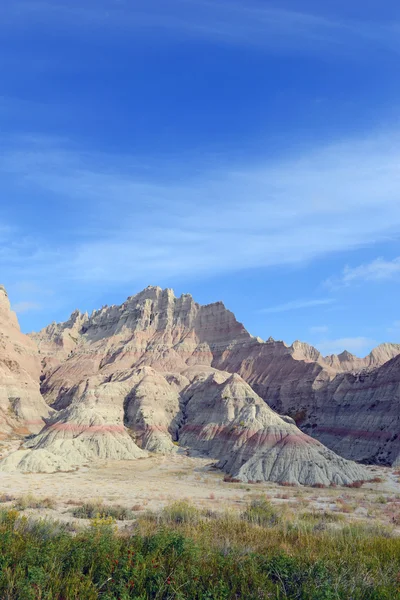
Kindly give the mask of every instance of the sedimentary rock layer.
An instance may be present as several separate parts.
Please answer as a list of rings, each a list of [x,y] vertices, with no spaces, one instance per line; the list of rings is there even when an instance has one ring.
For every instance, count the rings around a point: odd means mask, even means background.
[[[312,485],[346,484],[369,477],[363,466],[341,459],[317,441],[302,433],[291,420],[282,418],[268,407],[264,402],[239,375],[220,371],[206,366],[191,366],[178,373],[160,373],[149,366],[119,371],[108,377],[104,373],[86,379],[74,389],[69,407],[61,409],[46,425],[41,433],[27,443],[24,448],[5,459],[0,465],[0,470],[46,471],[69,470],[98,458],[107,458],[131,460],[145,456],[147,451],[167,453],[178,451],[177,444],[191,454],[207,456],[233,477],[243,481],[256,480]]]
[[[21,333],[15,313],[11,309],[7,293],[3,286],[0,286],[0,437],[6,437],[12,435],[24,435],[38,432],[44,425],[44,418],[50,415],[52,411],[44,401],[41,395],[39,385],[41,370],[41,363],[36,344],[27,336]]]
[[[302,430],[321,441],[345,457],[370,462],[391,463],[397,451],[396,441],[400,431],[397,419],[390,416],[400,413],[399,399],[396,393],[390,394],[400,380],[400,373],[395,365],[391,374],[391,387],[385,384],[385,369],[380,377],[377,372],[400,352],[400,344],[383,344],[362,360],[346,352],[324,358],[313,346],[297,341],[291,346],[272,339],[265,342],[250,335],[221,302],[201,307],[189,294],[176,298],[171,290],[150,287],[118,306],[105,307],[88,316],[76,311],[65,324],[53,324],[34,336],[44,359],[45,378],[42,391],[48,403],[58,409],[68,406],[75,387],[82,379],[101,372],[112,375],[115,370],[148,365],[161,372],[179,373],[190,365],[211,366],[219,370],[238,374],[278,413],[291,415]]]

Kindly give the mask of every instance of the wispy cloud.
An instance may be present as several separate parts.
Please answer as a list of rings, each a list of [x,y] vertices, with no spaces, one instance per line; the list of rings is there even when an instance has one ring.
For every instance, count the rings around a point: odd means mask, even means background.
[[[332,19],[326,17],[319,6],[319,12],[312,13],[291,9],[279,8],[275,5],[255,0],[220,1],[194,0],[136,0],[132,3],[121,0],[87,0],[83,2],[76,0],[55,0],[51,1],[29,0],[14,0],[13,4],[8,3],[0,8],[1,23],[6,26],[30,23],[30,28],[34,25],[72,27],[76,33],[101,29],[108,36],[117,32],[119,36],[134,31],[136,36],[154,38],[162,31],[171,32],[176,35],[206,39],[233,44],[257,45],[278,52],[293,50],[304,52],[333,48],[336,54],[341,52],[351,54],[350,50],[358,46],[368,52],[372,43],[391,49],[400,50],[395,23]]]
[[[329,330],[328,326],[322,325],[324,326],[314,326],[310,328],[310,332],[316,334],[323,334],[328,332]]]
[[[400,256],[391,260],[387,260],[382,258],[378,258],[369,263],[364,264],[354,267],[346,266],[339,277],[333,277],[327,280],[326,284],[330,287],[334,288],[344,286],[348,286],[354,283],[373,282],[379,282],[391,280],[400,276]]]
[[[259,311],[261,313],[277,313],[303,309],[311,308],[319,306],[329,305],[335,302],[335,300],[330,298],[323,299],[297,300],[274,306],[266,308]]]
[[[41,227],[33,234],[30,220],[24,227],[23,212],[19,211],[19,232],[10,233],[8,228],[0,245],[0,267],[4,277],[30,281],[78,282],[82,285],[146,284],[150,281],[162,284],[177,278],[199,278],[251,268],[302,264],[330,253],[346,251],[397,236],[400,232],[400,153],[397,134],[362,140],[352,140],[303,154],[299,159],[272,161],[262,164],[233,169],[216,165],[215,170],[183,162],[167,166],[168,175],[154,164],[140,169],[133,158],[89,153],[64,140],[52,140],[30,137],[8,143],[3,138],[0,159],[3,193],[24,196],[30,201],[33,193],[45,212],[55,203],[64,214],[63,219],[54,221],[52,228]]]
[[[22,314],[28,312],[39,310],[43,307],[42,306],[36,302],[30,301],[22,301],[12,305],[12,309],[18,314]]]
[[[349,352],[358,356],[364,356],[370,352],[377,344],[376,340],[365,337],[348,337],[350,338],[345,338],[326,340],[317,344],[317,349],[324,355],[339,354],[346,350]]]

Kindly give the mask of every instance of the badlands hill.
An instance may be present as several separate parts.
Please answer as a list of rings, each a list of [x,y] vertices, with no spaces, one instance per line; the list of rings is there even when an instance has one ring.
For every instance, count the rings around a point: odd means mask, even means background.
[[[51,325],[33,337],[43,358],[42,392],[47,403],[58,410],[69,406],[77,385],[85,378],[106,373],[110,377],[117,371],[148,366],[160,373],[182,373],[189,367],[194,366],[238,374],[267,405],[280,414],[291,416],[302,430],[346,458],[369,463],[392,464],[400,457],[400,377],[399,364],[400,344],[383,344],[374,349],[366,358],[360,359],[348,353],[324,357],[313,347],[298,341],[291,346],[271,338],[266,342],[251,336],[222,302],[200,307],[189,294],[176,299],[172,290],[150,287],[118,306],[105,307],[89,316],[76,310],[66,323]]]
[[[298,376],[312,371],[318,363],[292,357],[300,349],[270,342],[266,344],[251,336],[222,303],[200,306],[188,294],[176,299],[171,290],[150,287],[118,306],[105,307],[89,316],[76,311],[65,324],[53,324],[26,342],[36,344],[37,356],[33,349],[34,360],[42,358],[41,389],[48,413],[43,415],[43,404],[37,405],[37,412],[45,423],[38,435],[30,437],[18,451],[6,457],[0,464],[1,470],[46,471],[67,470],[99,458],[138,460],[149,452],[172,453],[183,447],[190,453],[209,457],[233,477],[243,480],[266,480],[314,485],[344,484],[369,477],[364,467],[340,457],[319,442],[298,429],[294,421],[273,411],[264,400],[247,382],[255,372],[252,366],[263,363],[263,352],[276,345],[278,356],[288,357],[297,367]],[[7,306],[6,320],[16,320]],[[264,373],[260,372],[260,383],[267,381]]]

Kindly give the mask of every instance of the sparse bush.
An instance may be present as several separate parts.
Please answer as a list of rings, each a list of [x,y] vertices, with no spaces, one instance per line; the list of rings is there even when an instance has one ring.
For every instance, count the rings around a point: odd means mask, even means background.
[[[134,518],[133,512],[126,508],[118,505],[114,506],[111,506],[95,502],[88,502],[72,510],[72,515],[78,518],[90,519],[109,518],[117,520],[130,520]]]
[[[164,523],[173,523],[177,524],[184,523],[197,523],[200,519],[200,514],[199,510],[186,501],[178,501],[164,508],[161,512],[158,517],[158,521]]]
[[[358,480],[345,485],[347,486],[345,487],[352,488],[356,488],[356,489],[360,488],[365,484],[365,480]]]
[[[1,495],[0,493],[0,503],[5,503],[10,502],[15,500],[15,497],[11,495],[6,493],[2,493]]]
[[[376,502],[379,504],[387,504],[388,500],[388,498],[382,495],[376,498]]]
[[[238,479],[234,478],[231,476],[227,474],[226,474],[223,479],[224,482],[231,483],[240,483],[242,482]]]
[[[242,513],[242,518],[247,521],[251,522],[251,523],[263,526],[268,525],[276,525],[279,521],[279,513],[268,500],[263,498],[253,500],[244,513]]]
[[[48,497],[44,498],[39,498],[30,494],[22,496],[16,500],[14,506],[17,510],[22,511],[28,509],[28,508],[39,509],[43,508],[48,509],[55,509],[55,503],[54,499]]]
[[[323,512],[311,511],[313,512],[308,512],[300,514],[300,519],[306,522],[321,522],[330,523],[345,522],[345,518],[343,514],[325,511]]]

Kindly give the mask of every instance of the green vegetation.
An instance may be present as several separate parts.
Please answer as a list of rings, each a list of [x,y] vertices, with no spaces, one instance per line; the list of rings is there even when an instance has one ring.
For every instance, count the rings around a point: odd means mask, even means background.
[[[46,520],[36,521],[19,514],[17,510],[0,510],[0,598],[8,600],[126,600],[133,598],[140,600],[268,600],[400,600],[400,538],[394,537],[391,530],[336,521],[316,512],[310,517],[279,512],[261,497],[255,499],[242,514],[201,511],[184,502],[177,503],[158,513],[147,513],[118,534],[113,517],[95,517],[88,528],[79,530],[73,535],[60,523]]]
[[[129,520],[134,518],[134,512],[122,506],[109,506],[99,502],[88,502],[72,510],[73,517],[89,519],[98,518],[105,518],[110,517],[116,520]]]

